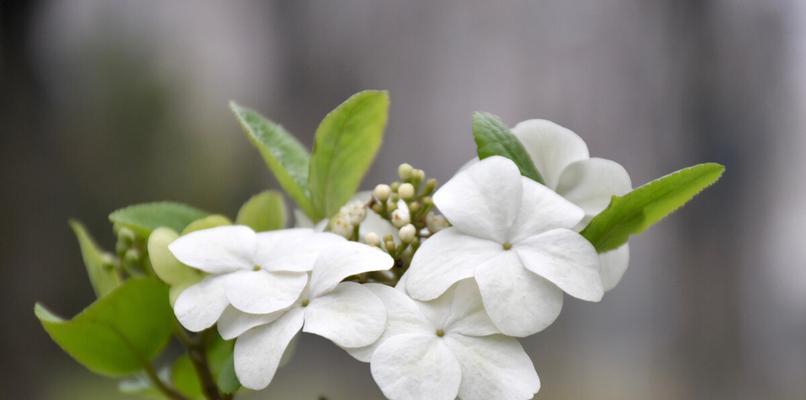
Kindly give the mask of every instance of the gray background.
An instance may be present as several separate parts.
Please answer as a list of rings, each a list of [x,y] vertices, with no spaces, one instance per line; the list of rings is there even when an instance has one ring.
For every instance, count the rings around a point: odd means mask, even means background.
[[[114,208],[142,201],[174,199],[232,215],[249,195],[276,185],[225,106],[230,98],[258,109],[309,143],[320,117],[352,93],[365,88],[390,89],[392,105],[385,143],[365,186],[393,179],[398,163],[409,162],[443,181],[474,153],[469,127],[472,110],[499,113],[509,124],[535,117],[551,119],[574,130],[586,140],[593,155],[617,160],[629,170],[635,185],[698,161],[719,161],[728,167],[723,181],[681,212],[632,242],[632,264],[620,286],[597,305],[569,299],[556,325],[524,342],[544,383],[538,399],[797,399],[806,398],[806,275],[804,157],[806,142],[806,2],[795,0],[728,0],[430,1],[101,1],[0,2],[0,177],[2,216],[0,227],[0,398],[49,399],[116,398],[113,382],[91,376],[50,342],[31,313],[34,301],[43,301],[62,314],[74,314],[93,299],[76,244],[66,224],[67,217],[81,218],[107,248],[113,244],[106,216]],[[278,374],[270,389],[254,398],[279,399],[379,399],[367,368],[322,339],[305,336],[292,363]]]

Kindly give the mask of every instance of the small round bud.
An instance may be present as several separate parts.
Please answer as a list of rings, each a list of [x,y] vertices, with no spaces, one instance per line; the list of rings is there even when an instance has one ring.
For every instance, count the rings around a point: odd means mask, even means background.
[[[359,201],[349,203],[339,211],[344,214],[350,224],[354,226],[360,225],[365,219],[367,214],[367,210],[363,203]]]
[[[391,234],[386,234],[385,236],[384,234],[383,240],[384,242],[393,241],[393,235]]]
[[[337,216],[332,219],[329,226],[331,232],[342,236],[348,239],[353,235],[353,227],[345,216],[341,214],[337,214]]]
[[[399,209],[393,212],[391,217],[391,221],[394,226],[399,228],[410,223],[410,217],[407,212],[403,212]]]
[[[396,248],[396,245],[394,241],[392,240],[390,240],[385,242],[385,248],[387,252],[394,252]]]
[[[125,252],[124,257],[124,261],[127,265],[131,266],[135,266],[139,264],[140,260],[140,253],[137,249],[133,248],[130,248]]]
[[[375,187],[373,191],[373,195],[376,199],[380,201],[384,201],[388,199],[390,194],[391,194],[391,189],[388,185],[384,184],[380,184]]]
[[[136,237],[134,232],[130,229],[125,227],[121,227],[117,232],[118,240],[124,244],[127,247],[131,246],[134,242]]]
[[[370,232],[365,235],[364,239],[366,243],[367,244],[371,246],[379,246],[381,242],[381,240],[379,236],[374,232]]]
[[[115,248],[116,254],[120,256],[124,256],[123,255],[129,247],[129,246],[124,243],[123,241],[119,240],[116,243]]]
[[[412,176],[412,171],[413,173],[414,169],[411,165],[407,163],[402,163],[398,168],[398,173],[401,180],[405,181],[409,180]]]
[[[396,182],[392,182],[392,183],[390,186],[391,191],[393,192],[397,192],[398,189],[401,184],[400,182],[394,181]]]
[[[415,237],[416,233],[416,229],[412,224],[408,224],[399,229],[399,234],[400,240],[404,243],[410,243]]]
[[[413,198],[415,194],[415,189],[413,185],[409,183],[402,183],[398,189],[398,193],[401,199],[408,200]]]
[[[411,174],[411,179],[417,182],[421,182],[425,177],[425,172],[421,169],[414,169]]]
[[[420,203],[418,202],[413,202],[408,205],[410,213],[414,213],[418,211],[420,207]]]
[[[424,193],[429,194],[433,193],[435,190],[437,185],[437,181],[435,178],[431,178],[426,181],[424,192]]]

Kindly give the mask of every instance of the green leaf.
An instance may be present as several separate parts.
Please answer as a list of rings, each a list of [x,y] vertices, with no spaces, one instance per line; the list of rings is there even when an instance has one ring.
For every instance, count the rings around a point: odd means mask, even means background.
[[[274,175],[280,185],[307,215],[312,215],[312,209],[309,198],[308,189],[308,177],[310,156],[304,146],[281,126],[270,121],[253,110],[240,106],[234,102],[230,102],[230,106],[250,141],[258,149],[266,164]]]
[[[168,300],[167,287],[155,278],[135,278],[127,281],[104,297],[97,300],[71,320],[64,320],[54,315],[39,303],[35,305],[35,314],[51,338],[66,352],[91,371],[105,376],[123,376],[137,372],[159,354],[170,339],[173,315]]]
[[[613,196],[610,206],[593,218],[581,234],[591,242],[599,253],[615,249],[627,242],[630,236],[641,233],[682,206],[703,190],[716,182],[724,172],[724,166],[716,163],[704,163],[683,169],[650,182],[621,197]]]
[[[208,229],[221,226],[230,225],[233,223],[228,217],[218,214],[213,214],[194,221],[189,224],[182,230],[181,235],[185,235],[192,232],[200,230]]]
[[[327,115],[320,124],[317,130],[312,154],[308,181],[313,207],[313,215],[308,214],[314,222],[334,215],[354,194],[371,164],[381,143],[387,119],[389,103],[388,93],[383,91],[366,90],[352,96]]]
[[[234,354],[230,354],[229,357],[220,364],[220,370],[217,377],[217,384],[222,392],[226,394],[232,394],[242,387],[236,375],[234,365]]]
[[[240,388],[240,384],[236,378],[234,382],[231,381],[230,372],[234,375],[233,356],[233,341],[225,341],[217,335],[206,346],[207,361],[214,379],[218,382],[219,389],[227,393],[233,393]],[[176,359],[171,369],[171,380],[174,386],[178,391],[191,399],[205,400],[202,385],[196,373],[188,354],[184,354]],[[223,382],[227,387],[222,386]]]
[[[113,212],[109,215],[110,221],[119,226],[127,227],[145,239],[155,229],[159,227],[167,227],[177,232],[181,231],[189,224],[208,215],[208,213],[181,203],[169,202],[156,202],[135,205],[120,209]]]
[[[522,144],[515,135],[511,133],[508,127],[496,116],[492,114],[481,112],[474,112],[472,119],[472,131],[477,147],[477,151],[479,159],[484,159],[491,156],[502,156],[511,160],[517,165],[522,175],[540,183],[544,183],[542,177],[539,173],[530,157]]]
[[[86,270],[91,284],[97,297],[102,297],[121,284],[121,279],[113,264],[105,260],[105,254],[98,246],[86,229],[81,223],[75,220],[70,220],[69,224],[78,240]]]
[[[281,194],[275,191],[267,190],[251,197],[240,209],[237,214],[236,223],[249,226],[257,232],[275,230],[285,228],[287,221],[287,216],[285,203]]]

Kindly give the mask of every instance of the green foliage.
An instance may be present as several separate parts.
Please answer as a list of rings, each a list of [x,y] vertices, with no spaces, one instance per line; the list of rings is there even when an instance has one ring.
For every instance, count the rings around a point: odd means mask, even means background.
[[[285,227],[287,223],[287,215],[285,203],[281,194],[277,191],[267,190],[251,197],[247,202],[245,202],[238,212],[236,220],[236,224],[247,225],[257,232],[267,231],[281,229]]]
[[[181,235],[184,235],[196,231],[201,230],[208,229],[220,226],[231,225],[232,221],[228,217],[218,214],[213,214],[200,219],[194,221],[189,224],[182,230]]]
[[[241,387],[236,377],[233,383],[230,379],[234,379],[234,366],[230,367],[232,363],[234,341],[225,341],[217,335],[208,345],[206,349],[207,361],[213,377],[218,383],[219,388],[226,393],[233,393]],[[205,399],[201,382],[188,355],[184,354],[175,360],[171,368],[171,380],[175,388],[184,395],[193,400],[203,400]],[[222,386],[221,382],[226,383],[227,387]],[[230,377],[230,370],[233,375]]]
[[[159,227],[167,227],[177,232],[181,231],[189,224],[208,215],[208,213],[189,206],[184,204],[173,202],[155,202],[135,205],[120,209],[113,212],[109,215],[110,221],[118,226],[127,227],[143,238],[147,238],[150,233],[155,229]]]
[[[508,127],[496,116],[488,113],[480,112],[474,112],[472,119],[472,131],[477,147],[477,151],[479,159],[484,159],[491,156],[503,156],[513,161],[518,167],[522,175],[543,184],[543,180],[529,155],[522,144],[515,135],[511,133]]]
[[[121,284],[121,279],[113,264],[105,257],[103,250],[99,248],[84,226],[80,222],[70,219],[69,224],[78,240],[86,270],[91,284],[97,297],[102,297]]]
[[[35,314],[51,338],[66,352],[91,371],[105,376],[121,376],[131,374],[139,371],[159,354],[170,338],[173,316],[168,300],[167,287],[154,278],[136,278],[127,281],[105,296],[99,299],[71,320],[64,320],[54,315],[43,306],[37,303],[35,307]]]
[[[162,227],[154,230],[149,237],[147,244],[148,253],[152,267],[157,276],[164,282],[170,285],[179,285],[189,282],[194,282],[200,279],[201,272],[183,264],[178,260],[174,256],[170,251],[168,246],[180,236],[177,233],[169,228]]]
[[[613,196],[610,205],[593,219],[581,233],[593,244],[599,253],[615,249],[627,242],[629,236],[641,233],[689,201],[697,194],[717,181],[724,172],[724,166],[716,163],[704,163],[683,169],[650,182],[621,197]]]
[[[308,178],[310,157],[307,151],[301,143],[281,126],[270,121],[253,110],[240,106],[234,102],[230,102],[230,107],[240,123],[248,138],[259,151],[268,167],[272,172],[280,185],[307,215],[312,216],[313,212],[308,193]]]
[[[309,172],[309,186],[314,213],[312,220],[317,221],[334,215],[354,194],[375,157],[381,143],[387,120],[389,101],[388,93],[383,91],[366,90],[353,95],[326,116],[317,128]]]

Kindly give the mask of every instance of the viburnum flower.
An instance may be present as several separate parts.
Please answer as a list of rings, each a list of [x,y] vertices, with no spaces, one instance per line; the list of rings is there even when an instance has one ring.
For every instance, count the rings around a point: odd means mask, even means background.
[[[170,243],[169,249],[180,262],[209,274],[204,279],[181,292],[174,305],[174,312],[182,325],[190,331],[201,331],[214,325],[228,305],[247,313],[269,313],[289,307],[297,300],[308,282],[308,273],[312,268],[320,250],[345,241],[337,235],[319,232],[309,229],[289,229],[257,233],[245,226],[223,226],[189,233]]]
[[[356,348],[366,346],[376,341],[384,331],[387,319],[387,312],[382,301],[367,287],[354,282],[342,282],[346,277],[372,271],[387,270],[392,267],[394,261],[389,255],[378,249],[361,243],[344,241],[322,251],[316,261],[310,274],[310,281],[300,296],[286,309],[269,313],[247,313],[229,307],[221,317],[217,326],[222,337],[227,340],[237,338],[234,350],[234,362],[236,375],[243,386],[252,389],[263,389],[271,382],[283,355],[290,342],[300,330],[327,338],[343,348]],[[271,296],[272,292],[265,292],[265,296]]]
[[[613,195],[622,195],[631,191],[632,187],[629,175],[621,165],[613,161],[589,156],[589,151],[584,141],[572,131],[550,121],[537,119],[520,122],[511,131],[522,143],[548,187],[583,209],[586,212],[579,229],[583,228],[592,218],[607,207]],[[629,248],[626,244],[616,249],[600,255],[601,273],[605,290],[609,290],[616,286],[626,270],[629,262]]]
[[[424,242],[415,254],[407,274],[406,289],[413,298],[424,301],[435,299],[457,281],[473,277],[478,284],[484,305],[491,319],[501,332],[510,336],[528,336],[545,328],[555,320],[561,309],[564,291],[572,296],[589,301],[599,301],[604,292],[600,275],[598,256],[593,246],[573,229],[584,218],[584,211],[545,186],[520,175],[519,168],[510,160],[497,155],[478,162],[461,171],[433,195],[434,203],[453,226],[440,231]]]
[[[505,400],[530,399],[540,388],[539,378],[530,359],[516,339],[502,335],[488,317],[481,302],[477,287],[473,280],[463,280],[452,287],[440,297],[430,302],[419,302],[408,297],[403,290],[377,284],[365,284],[387,305],[388,319],[386,331],[376,343],[365,348],[348,350],[357,359],[371,363],[371,371],[374,379],[385,395],[392,400],[452,400],[458,397],[463,400]]]

